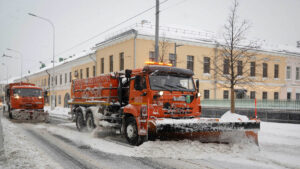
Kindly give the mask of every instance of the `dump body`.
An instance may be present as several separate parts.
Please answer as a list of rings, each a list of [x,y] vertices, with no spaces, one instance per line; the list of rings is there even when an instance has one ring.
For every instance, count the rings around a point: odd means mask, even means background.
[[[118,102],[117,92],[118,84],[118,79],[114,77],[110,74],[106,75],[102,75],[97,77],[91,78],[86,79],[74,80],[72,84],[71,95],[72,100],[73,98],[73,102],[79,102],[83,103],[94,102],[105,102],[110,103],[111,101],[116,102]]]
[[[44,100],[43,93],[41,88],[37,87],[33,84],[29,83],[25,83],[21,82],[23,83],[14,83],[8,84],[5,88],[5,100],[8,113],[10,118],[21,120],[30,120],[47,121],[48,119],[48,113],[44,111]]]
[[[71,91],[71,112],[75,115],[76,127],[80,130],[85,126],[92,128],[96,126],[108,127],[112,127],[124,134],[130,144],[137,145],[149,137],[176,136],[182,135],[197,136],[204,138],[207,136],[214,140],[218,140],[223,132],[241,131],[247,135],[253,137],[257,142],[257,131],[260,127],[259,121],[253,120],[246,122],[219,122],[219,119],[208,119],[201,118],[201,109],[199,88],[194,82],[193,77],[194,73],[190,70],[162,65],[148,65],[143,68],[118,72],[87,79],[73,80]]]

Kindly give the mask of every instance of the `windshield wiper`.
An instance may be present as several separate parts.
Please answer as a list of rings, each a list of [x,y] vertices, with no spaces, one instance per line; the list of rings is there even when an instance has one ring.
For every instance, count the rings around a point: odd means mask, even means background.
[[[162,89],[169,90],[169,88],[164,87],[166,86],[155,85],[155,84],[152,86],[158,87]]]

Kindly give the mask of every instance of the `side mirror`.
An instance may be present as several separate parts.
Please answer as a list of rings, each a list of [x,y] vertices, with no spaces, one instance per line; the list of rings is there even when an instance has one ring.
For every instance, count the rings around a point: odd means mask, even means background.
[[[199,93],[199,85],[200,87],[199,83],[199,79],[197,79],[196,82],[196,88]]]

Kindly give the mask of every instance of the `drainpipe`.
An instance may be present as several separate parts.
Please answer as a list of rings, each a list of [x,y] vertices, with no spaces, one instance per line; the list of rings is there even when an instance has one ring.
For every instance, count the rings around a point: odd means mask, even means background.
[[[134,69],[136,69],[136,40],[137,36],[137,32],[135,29],[134,34],[135,34],[134,37]]]

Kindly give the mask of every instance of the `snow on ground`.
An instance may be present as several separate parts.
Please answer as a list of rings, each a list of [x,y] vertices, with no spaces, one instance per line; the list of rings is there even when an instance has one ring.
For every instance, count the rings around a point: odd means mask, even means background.
[[[47,110],[50,116],[54,116],[66,119],[72,118],[70,117],[72,116],[67,113],[70,112],[70,108],[56,107],[55,107],[54,111],[53,109],[52,111],[50,106],[45,106],[44,109],[46,112]]]
[[[228,164],[225,168],[237,168],[237,166],[249,166],[249,168],[300,168],[300,163],[299,159],[300,155],[300,124],[289,124],[265,122],[261,122],[261,129],[259,133],[259,147],[247,140],[243,140],[239,143],[231,144],[202,143],[198,141],[185,140],[179,141],[162,141],[158,140],[154,141],[148,141],[137,147],[128,146],[123,144],[116,144],[115,142],[95,136],[96,130],[92,133],[81,133],[75,130],[71,130],[56,126],[38,126],[39,128],[43,128],[48,131],[70,139],[80,145],[86,145],[104,152],[127,156],[161,158],[161,157],[175,159],[203,160],[212,162],[219,165]]]
[[[224,113],[220,119],[220,122],[244,122],[249,121],[249,118],[247,116],[241,115],[235,113],[231,113],[231,111],[226,111],[228,112]]]
[[[5,163],[0,165],[0,168],[15,169],[21,169],[26,168],[37,169],[44,168],[42,169],[62,168],[48,157],[46,153],[35,146],[30,137],[26,134],[24,130],[16,125],[10,122],[5,118],[2,117],[1,120],[2,120],[4,139],[4,147],[6,159]]]

